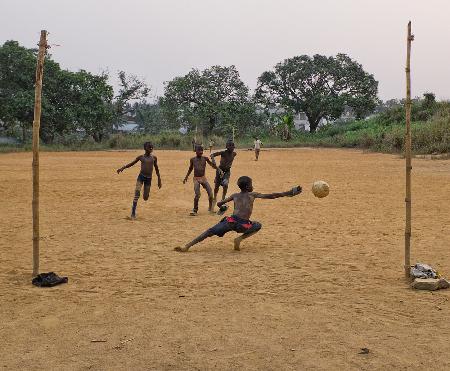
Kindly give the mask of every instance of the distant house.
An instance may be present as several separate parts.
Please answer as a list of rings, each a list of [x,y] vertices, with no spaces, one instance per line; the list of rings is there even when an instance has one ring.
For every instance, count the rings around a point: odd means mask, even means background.
[[[126,134],[138,132],[138,124],[135,123],[137,122],[131,121],[127,121],[122,124],[115,130],[117,133],[121,133]]]
[[[309,131],[310,129],[310,124],[305,113],[303,112],[297,113],[299,114],[294,115],[294,125],[296,130],[303,131]],[[327,123],[327,119],[322,118],[319,123],[318,126],[319,128]]]
[[[303,131],[310,131],[310,124],[306,115],[303,111],[294,115],[294,125],[296,130]],[[346,108],[343,113],[341,117],[337,120],[333,121],[333,123],[336,122],[336,123],[349,121],[355,119],[355,116],[350,108]],[[285,111],[281,108],[279,109],[269,109],[269,114],[277,114],[282,115]],[[326,118],[322,118],[318,124],[318,128],[325,125],[330,122]]]

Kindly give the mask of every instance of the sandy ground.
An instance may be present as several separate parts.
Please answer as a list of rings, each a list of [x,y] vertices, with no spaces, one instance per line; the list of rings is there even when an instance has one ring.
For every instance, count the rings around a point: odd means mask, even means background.
[[[113,170],[133,159],[139,152],[43,153],[41,157],[41,272],[52,271],[69,276],[69,283],[48,290],[31,286],[31,153],[0,155],[0,339],[0,368],[11,370],[295,370],[308,369],[335,370],[422,369],[429,366],[436,370],[450,369],[450,291],[422,292],[410,290],[403,277],[404,199],[404,161],[397,156],[342,150],[299,149],[263,151],[259,162],[254,162],[252,152],[238,151],[231,179],[233,192],[238,175],[253,176],[255,189],[262,192],[283,191],[299,183],[307,189],[300,197],[256,201],[253,218],[264,225],[259,234],[243,242],[241,252],[232,251],[232,232],[221,239],[214,236],[183,255],[172,251],[220,219],[207,214],[207,198],[203,192],[199,217],[189,217],[193,196],[192,182],[182,185],[191,152],[157,151],[164,188],[152,187],[150,201],[138,205],[138,221],[128,220],[138,166],[118,175]],[[450,277],[450,160],[418,160],[413,161],[413,261],[427,262]],[[328,180],[332,191],[326,199],[318,200],[308,191],[314,179]],[[369,348],[369,354],[359,354],[361,348]],[[213,180],[213,169],[208,169],[208,179]]]

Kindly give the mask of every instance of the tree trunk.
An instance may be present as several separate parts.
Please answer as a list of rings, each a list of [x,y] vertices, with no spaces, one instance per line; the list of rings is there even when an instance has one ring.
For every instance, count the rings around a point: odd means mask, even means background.
[[[310,133],[312,133],[316,132],[316,130],[319,124],[322,117],[318,117],[307,115],[306,113],[307,117],[310,127]]]
[[[103,138],[103,134],[102,133],[94,132],[92,135],[93,138],[96,143],[100,143],[101,142]]]
[[[22,143],[25,144],[26,140],[26,123],[22,123],[21,125],[22,129]]]

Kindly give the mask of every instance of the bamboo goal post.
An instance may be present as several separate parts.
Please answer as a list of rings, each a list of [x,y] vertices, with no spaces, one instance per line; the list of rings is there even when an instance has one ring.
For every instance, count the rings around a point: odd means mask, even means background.
[[[411,117],[411,72],[410,68],[411,44],[414,39],[414,37],[411,32],[411,21],[409,21],[407,28],[407,42],[406,73],[406,89],[405,116],[406,120],[405,145],[406,178],[405,197],[406,218],[405,229],[405,261],[404,263],[405,275],[409,280],[410,274],[410,268],[411,264],[410,257],[411,233],[411,173],[412,169],[411,162],[411,123],[410,125]]]
[[[47,31],[42,30],[40,36],[39,49],[36,68],[35,101],[34,110],[33,133],[32,145],[33,153],[32,171],[33,181],[32,211],[33,227],[33,277],[39,274],[39,241],[40,237],[39,232],[39,133],[40,129],[41,107],[42,84],[44,61],[47,47]]]

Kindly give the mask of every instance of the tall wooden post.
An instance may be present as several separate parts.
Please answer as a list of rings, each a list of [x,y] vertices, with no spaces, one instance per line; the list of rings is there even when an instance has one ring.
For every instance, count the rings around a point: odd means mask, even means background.
[[[405,235],[405,261],[404,263],[405,275],[408,279],[410,276],[410,268],[411,264],[410,259],[411,223],[411,172],[412,168],[411,163],[411,123],[410,125],[411,117],[411,73],[410,66],[411,44],[415,37],[411,33],[411,20],[408,24],[407,33],[407,47],[406,70],[406,102],[405,106],[406,112],[405,116],[406,118],[405,151],[406,173],[406,193],[405,200],[406,212]]]
[[[39,241],[40,237],[39,232],[39,136],[41,112],[41,101],[42,85],[44,61],[47,47],[47,43],[46,39],[48,31],[42,30],[40,37],[39,48],[36,71],[35,99],[33,129],[33,138],[32,142],[33,150],[33,160],[32,164],[33,182],[32,216],[33,220],[33,276],[39,275]]]

